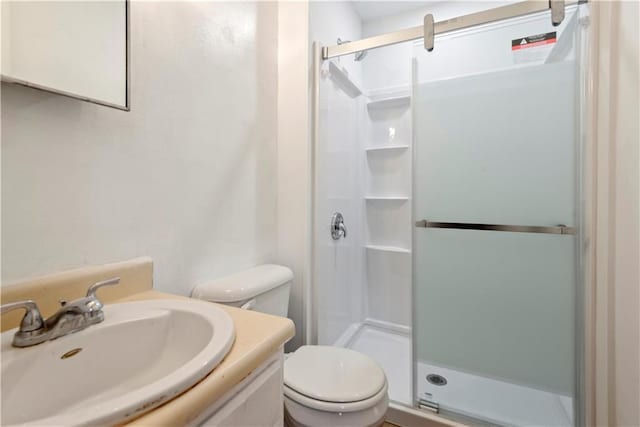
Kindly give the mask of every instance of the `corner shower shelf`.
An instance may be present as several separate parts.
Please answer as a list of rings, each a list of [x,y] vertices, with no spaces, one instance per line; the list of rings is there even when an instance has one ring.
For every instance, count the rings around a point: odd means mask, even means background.
[[[367,103],[367,108],[370,110],[376,110],[390,108],[405,108],[410,106],[411,97],[408,95],[399,96],[389,97],[377,100],[371,101]]]
[[[412,252],[408,249],[399,247],[390,246],[374,245],[365,245],[365,248],[371,250],[381,251],[385,252],[400,253],[409,254]]]
[[[382,146],[373,146],[367,147],[366,146],[365,151],[370,152],[387,151],[394,150],[401,150],[408,149],[410,145],[384,145]]]
[[[410,197],[404,196],[367,196],[366,195],[365,200],[370,201],[408,201]]]

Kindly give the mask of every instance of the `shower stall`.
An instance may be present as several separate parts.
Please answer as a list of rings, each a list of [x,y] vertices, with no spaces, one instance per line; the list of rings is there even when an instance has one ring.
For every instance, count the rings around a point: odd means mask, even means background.
[[[421,26],[329,46],[314,45],[314,180],[311,342],[352,348],[374,358],[386,371],[393,408],[433,412],[472,424],[570,426],[582,424],[583,301],[582,296],[582,183],[588,8],[583,2],[547,2],[526,1],[441,21],[427,14]]]

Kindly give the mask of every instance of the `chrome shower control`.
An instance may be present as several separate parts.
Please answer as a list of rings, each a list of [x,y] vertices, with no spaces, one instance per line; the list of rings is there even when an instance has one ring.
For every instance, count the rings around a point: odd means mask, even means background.
[[[331,235],[334,240],[338,240],[342,237],[347,238],[347,231],[342,214],[337,212],[332,215],[331,224]]]

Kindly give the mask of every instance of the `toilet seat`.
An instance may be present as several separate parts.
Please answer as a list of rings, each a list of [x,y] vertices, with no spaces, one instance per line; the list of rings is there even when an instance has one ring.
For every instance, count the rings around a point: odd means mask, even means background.
[[[373,407],[382,400],[386,398],[388,385],[384,373],[377,363],[368,357],[355,351],[343,348],[327,346],[303,346],[285,360],[284,373],[284,386],[285,396],[309,408],[331,412],[353,412]]]
[[[345,413],[365,410],[375,406],[387,397],[388,385],[386,381],[383,387],[377,394],[367,399],[353,402],[334,402],[317,400],[301,394],[290,388],[285,383],[284,390],[284,395],[288,398],[308,408],[326,412],[339,413]]]

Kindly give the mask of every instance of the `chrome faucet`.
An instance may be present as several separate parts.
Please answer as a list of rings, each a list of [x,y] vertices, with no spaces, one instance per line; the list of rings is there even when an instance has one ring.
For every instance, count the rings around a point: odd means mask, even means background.
[[[91,325],[104,321],[103,303],[96,297],[96,290],[104,286],[119,284],[120,278],[117,277],[98,282],[90,286],[85,297],[70,302],[60,301],[61,307],[57,312],[44,321],[35,302],[31,300],[10,303],[0,306],[0,315],[15,309],[24,308],[26,313],[22,320],[19,328],[14,336],[12,344],[16,347],[28,347],[72,333],[77,332]]]

